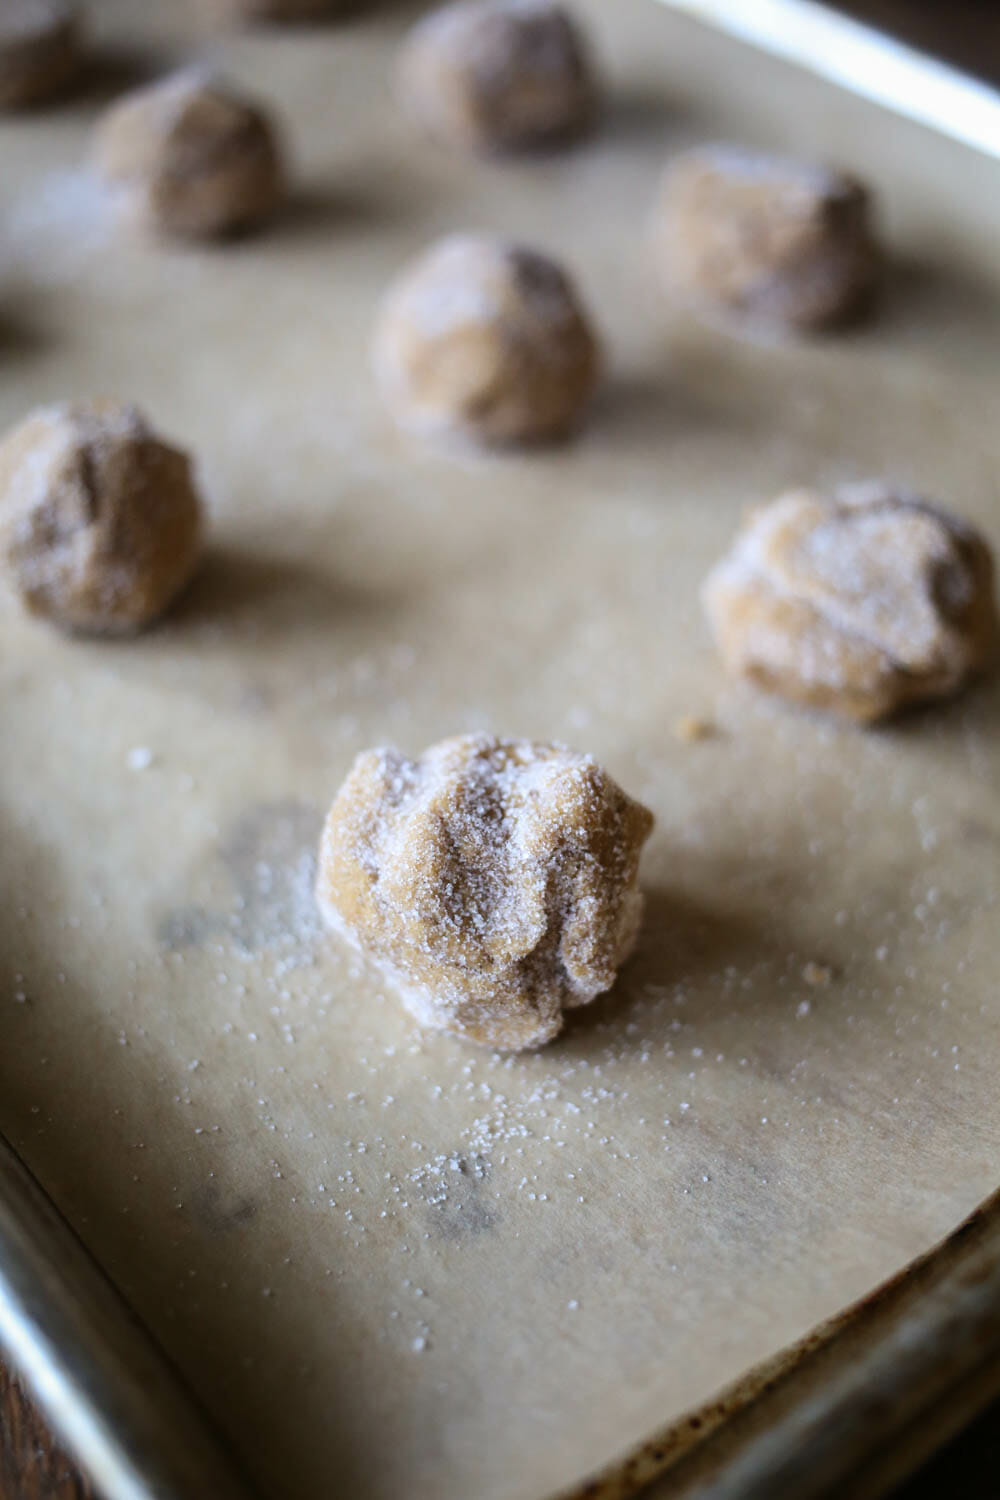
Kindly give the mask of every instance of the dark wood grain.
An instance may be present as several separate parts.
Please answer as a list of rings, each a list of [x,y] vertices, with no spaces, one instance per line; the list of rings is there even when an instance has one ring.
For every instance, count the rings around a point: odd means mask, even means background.
[[[0,1500],[98,1500],[92,1488],[82,1480],[78,1472],[55,1442],[19,1382],[0,1364]]]

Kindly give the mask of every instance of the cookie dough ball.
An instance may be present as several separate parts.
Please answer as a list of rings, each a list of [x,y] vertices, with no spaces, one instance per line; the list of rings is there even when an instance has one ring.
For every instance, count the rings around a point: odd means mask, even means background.
[[[383,302],[373,346],[376,375],[387,402],[403,424],[428,435],[458,434],[484,444],[527,443],[563,437],[576,425],[596,385],[599,363],[598,344],[572,284],[563,269],[539,253],[490,236],[453,236],[435,245],[402,275]]]
[[[295,23],[326,19],[356,7],[350,0],[201,0],[208,13],[228,21],[254,23]]]
[[[98,126],[95,151],[97,167],[104,179],[120,192],[129,215],[145,227],[171,235],[196,238],[219,237],[250,229],[273,214],[284,192],[284,175],[277,137],[265,112],[225,84],[186,72],[128,94],[109,109]]]
[[[61,0],[0,0],[0,110],[19,109],[43,102],[61,93],[78,72],[80,64],[80,37],[76,7]]]
[[[27,610],[71,631],[120,635],[138,630],[163,612],[192,574],[200,552],[201,508],[187,456],[156,437],[136,408],[109,400],[56,405],[35,411],[0,443],[0,554],[7,577]]]
[[[317,894],[324,916],[380,965],[400,989],[405,1005],[422,1024],[506,1050],[541,1046],[561,1030],[564,1009],[585,1004],[609,988],[634,944],[643,908],[636,878],[641,848],[653,826],[652,814],[628,796],[594,760],[558,745],[475,735],[446,739],[413,761],[391,748],[361,753],[332,805],[321,840]]]
[[[666,174],[657,213],[658,254],[667,285],[706,306],[752,322],[795,330],[818,329],[844,321],[861,311],[873,292],[880,260],[870,224],[870,199],[865,187],[847,175],[821,166],[760,154],[729,145],[692,150],[676,159]]]
[[[884,718],[905,705],[951,694],[993,657],[999,636],[991,557],[985,541],[964,523],[925,503],[873,483],[849,487],[829,496],[806,490],[786,494],[751,514],[730,552],[706,578],[702,599],[728,669],[792,700],[866,722]]]
[[[512,151],[577,136],[591,124],[596,110],[597,88],[582,33],[564,8],[547,0],[460,0],[430,14],[413,29],[403,50],[399,72],[401,95],[410,114],[434,137],[445,144],[476,151]]]

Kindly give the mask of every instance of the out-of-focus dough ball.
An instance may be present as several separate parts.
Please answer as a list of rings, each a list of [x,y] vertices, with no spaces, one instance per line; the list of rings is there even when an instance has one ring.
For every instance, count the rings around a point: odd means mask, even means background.
[[[62,0],[0,0],[0,110],[19,109],[43,102],[59,94],[74,78],[80,67],[80,31],[77,7]]]
[[[701,304],[762,325],[807,330],[833,325],[860,313],[872,295],[879,267],[879,255],[871,226],[870,197],[864,186],[849,176],[823,166],[775,157],[732,146],[713,146],[690,151],[675,159],[665,175],[656,218],[658,256],[667,285]]]
[[[227,85],[187,71],[133,92],[111,106],[98,125],[95,146],[96,165],[104,179],[121,193],[130,216],[144,226],[170,235],[212,238],[250,229],[274,214],[286,188],[281,155],[275,131],[266,113]]]
[[[37,410],[0,442],[0,551],[6,576],[27,609],[70,631],[116,634],[135,632],[162,613],[189,579],[198,561],[201,544],[201,506],[188,457],[154,435],[143,416],[132,406],[105,400],[61,404]]]
[[[598,343],[569,277],[560,267],[538,252],[490,236],[458,235],[437,243],[402,274],[386,296],[377,324],[374,346],[375,370],[385,399],[403,424],[426,434],[458,434],[485,444],[526,443],[564,436],[576,425],[594,389],[599,369]]]
[[[548,0],[460,0],[430,14],[413,28],[402,53],[399,73],[402,96],[409,111],[432,136],[445,143],[469,150],[503,151],[522,149],[579,135],[594,119],[598,90],[582,32],[565,8]]]
[[[882,719],[907,704],[950,695],[995,655],[999,634],[991,555],[985,542],[968,524],[874,481],[844,489],[831,496],[805,490],[788,493],[751,513],[728,555],[710,572],[703,589],[703,602],[728,669],[790,699],[864,722]]]
[[[210,16],[239,23],[295,23],[324,20],[341,13],[357,9],[359,0],[202,0],[202,4]]]
[[[506,1050],[540,1046],[561,1030],[564,1009],[586,1004],[611,986],[637,935],[643,905],[637,885],[640,850],[652,829],[652,814],[628,796],[594,760],[557,745],[476,735],[446,739],[413,761],[391,748],[361,753],[332,805],[321,841],[317,892],[320,908],[332,926],[345,933],[390,975],[410,1012],[423,1024]]]

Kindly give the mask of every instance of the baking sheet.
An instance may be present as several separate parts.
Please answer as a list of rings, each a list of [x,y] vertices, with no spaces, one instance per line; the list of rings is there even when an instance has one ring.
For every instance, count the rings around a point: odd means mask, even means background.
[[[389,66],[405,7],[330,30],[203,43],[182,17],[109,2],[95,7],[107,81],[205,49],[282,108],[297,162],[298,197],[284,223],[264,237],[209,252],[122,242],[78,163],[99,98],[1,127],[0,414],[5,426],[37,401],[110,390],[134,398],[198,454],[212,508],[213,551],[173,619],[135,643],[68,642],[3,605],[3,1011],[0,1124],[228,1431],[270,1494],[538,1498],[574,1483],[848,1303],[938,1239],[995,1186],[998,1141],[995,900],[1000,811],[997,681],[890,730],[864,734],[782,709],[722,680],[696,605],[696,588],[747,504],[788,484],[886,474],[946,500],[998,539],[996,172],[989,164],[635,0],[583,4],[606,62],[612,100],[603,132],[571,154],[487,165],[455,161],[417,143],[389,105]],[[324,809],[356,750],[389,739],[408,749],[474,727],[561,738],[594,752],[659,818],[644,866],[650,909],[641,948],[614,995],[575,1017],[563,1040],[534,1057],[507,1059],[418,1033],[376,979],[317,926],[310,895],[314,841]],[[581,442],[552,452],[482,459],[427,448],[395,431],[374,399],[366,362],[373,303],[393,270],[438,232],[479,225],[513,232],[566,256],[597,315],[609,354],[607,386]],[[806,346],[744,344],[661,305],[646,263],[644,224],[664,155],[691,140],[730,135],[829,154],[875,179],[894,260],[884,315],[867,331]],[[714,738],[688,745],[672,729],[688,713],[715,720]],[[805,982],[809,964],[832,969],[828,987]]]

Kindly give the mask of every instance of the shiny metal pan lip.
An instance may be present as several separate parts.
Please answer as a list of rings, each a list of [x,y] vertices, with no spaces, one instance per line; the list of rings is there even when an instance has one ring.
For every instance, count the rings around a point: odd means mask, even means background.
[[[252,1500],[253,1493],[181,1379],[12,1148],[0,1136],[0,1348],[31,1389],[52,1424],[104,1500],[187,1500],[210,1494],[214,1500]]]
[[[1000,92],[956,68],[814,0],[659,0],[666,8],[688,16],[805,69],[865,99],[995,158],[1000,160]]]

